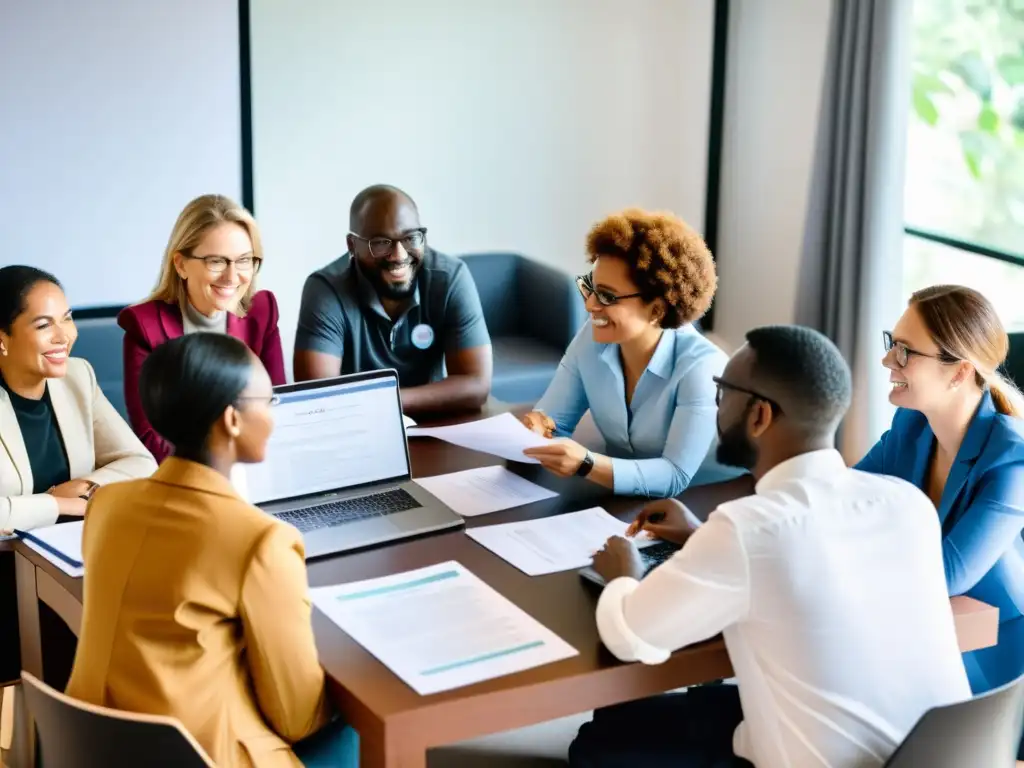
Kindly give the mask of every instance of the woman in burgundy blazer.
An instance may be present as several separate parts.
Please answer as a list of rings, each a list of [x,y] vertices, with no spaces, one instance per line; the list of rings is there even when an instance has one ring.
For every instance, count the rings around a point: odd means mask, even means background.
[[[143,303],[125,308],[118,316],[118,323],[125,332],[123,345],[125,398],[130,422],[134,431],[159,462],[173,452],[173,447],[152,428],[143,412],[139,390],[139,378],[143,361],[154,348],[165,341],[193,332],[222,332],[241,340],[261,359],[274,385],[285,384],[285,371],[278,322],[279,314],[275,297],[270,291],[255,291],[255,279],[262,261],[262,248],[257,224],[249,212],[227,198],[219,195],[204,195],[189,203],[178,218],[165,253],[159,284],[153,294]]]

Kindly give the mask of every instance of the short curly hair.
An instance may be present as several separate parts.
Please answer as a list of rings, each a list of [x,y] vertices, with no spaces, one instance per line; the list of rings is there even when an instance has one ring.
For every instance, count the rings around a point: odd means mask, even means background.
[[[710,307],[717,285],[717,276],[713,258],[701,235],[679,218],[667,212],[652,212],[631,208],[607,217],[592,228],[587,239],[588,259],[592,263],[600,257],[621,258],[627,263],[642,299],[647,302],[663,299],[666,311],[660,322],[661,328],[676,328],[699,319]]]

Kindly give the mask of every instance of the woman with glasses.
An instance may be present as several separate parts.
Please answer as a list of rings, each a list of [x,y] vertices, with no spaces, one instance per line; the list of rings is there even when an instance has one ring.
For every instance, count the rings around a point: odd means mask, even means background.
[[[735,472],[718,469],[711,458],[698,479],[716,439],[715,377],[726,367],[726,355],[691,325],[710,307],[717,282],[713,258],[700,236],[676,216],[630,209],[599,222],[590,232],[586,246],[593,271],[577,280],[590,319],[570,345],[549,388],[523,423],[533,431],[558,440],[525,452],[557,475],[580,475],[623,496],[669,497],[677,495],[695,480],[702,483],[733,476]],[[569,438],[588,409],[605,443],[604,453],[593,453]]]
[[[273,427],[271,379],[257,357],[239,340],[220,334],[193,334],[168,341],[152,352],[141,369],[141,399],[148,421],[176,447],[151,479],[116,484],[98,491],[84,529],[83,556],[87,571],[81,631],[67,695],[89,703],[137,713],[169,715],[178,718],[218,766],[356,766],[358,759],[358,736],[338,720],[331,723],[331,707],[314,640],[302,539],[297,530],[243,501],[229,479],[233,465],[262,462]]]
[[[142,410],[139,389],[139,372],[144,361],[154,348],[172,338],[196,332],[222,333],[238,338],[258,355],[275,385],[285,383],[285,372],[278,323],[278,307],[274,295],[268,291],[255,291],[255,281],[263,256],[258,227],[250,212],[222,195],[204,195],[190,202],[180,214],[173,229],[165,252],[158,285],[151,296],[142,303],[124,309],[117,319],[124,332],[124,380],[126,404],[132,428],[159,462],[171,453],[171,446],[151,428]]]
[[[916,292],[892,332],[886,332],[884,365],[890,372],[890,401],[899,407],[890,429],[856,467],[861,470],[900,477],[921,487],[935,504],[942,525],[945,572],[950,595],[967,595],[999,608],[999,645],[963,655],[973,691],[977,694],[1024,675],[1024,418],[1024,400],[1016,386],[997,372],[1007,357],[1009,338],[991,304],[978,292],[959,286],[936,286]]]

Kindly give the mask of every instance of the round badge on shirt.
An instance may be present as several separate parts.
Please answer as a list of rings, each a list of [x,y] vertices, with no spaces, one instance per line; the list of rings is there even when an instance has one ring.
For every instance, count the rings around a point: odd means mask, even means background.
[[[434,338],[434,332],[431,326],[424,324],[419,324],[414,327],[411,332],[411,340],[414,346],[422,350],[426,350],[433,344]]]

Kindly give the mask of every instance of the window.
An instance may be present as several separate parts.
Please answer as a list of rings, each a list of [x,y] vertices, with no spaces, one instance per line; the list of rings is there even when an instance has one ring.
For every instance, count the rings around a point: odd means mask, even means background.
[[[1024,330],[1024,0],[914,0],[911,113],[909,122],[905,200],[906,222],[903,289],[906,295],[928,285],[951,282],[967,285],[984,293],[992,301],[1009,330]]]

